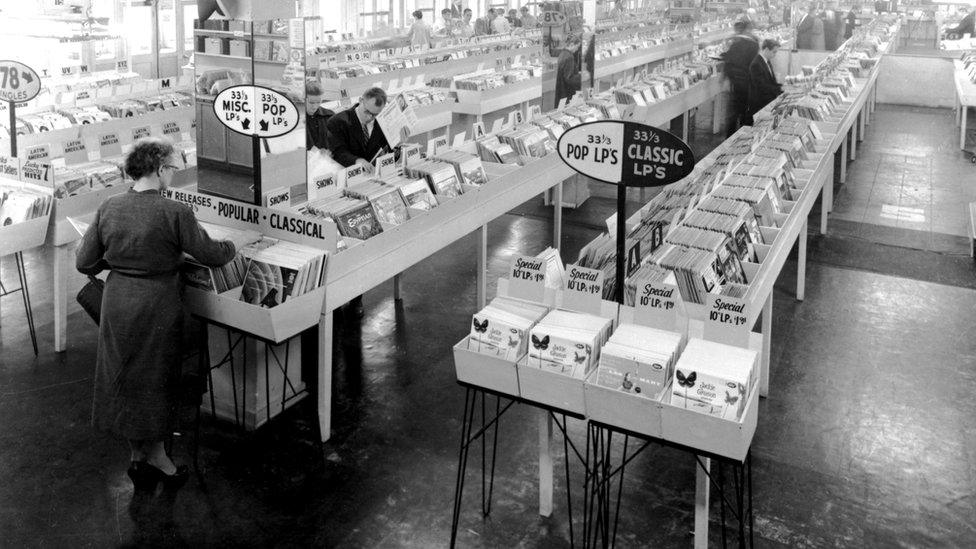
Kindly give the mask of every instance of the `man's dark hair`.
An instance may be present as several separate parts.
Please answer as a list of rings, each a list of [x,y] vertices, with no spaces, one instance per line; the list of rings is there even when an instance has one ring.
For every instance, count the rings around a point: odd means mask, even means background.
[[[361,101],[364,101],[368,99],[375,99],[378,107],[384,107],[387,101],[387,94],[382,88],[376,87],[371,87],[364,92],[361,97]]]
[[[449,15],[451,14],[451,11],[452,10],[444,8],[446,9],[442,9],[440,13],[441,13],[442,16]]]
[[[462,14],[466,14],[473,13],[471,8],[465,8],[462,13]]]
[[[417,19],[422,19],[423,15],[422,11],[418,10],[416,10],[412,12],[412,16]]]
[[[127,175],[134,180],[150,175],[158,171],[174,153],[174,147],[170,141],[155,136],[138,140],[126,157],[124,168]]]
[[[780,41],[771,38],[768,38],[763,40],[761,47],[764,50],[770,50],[781,47]]]
[[[749,27],[747,22],[742,20],[734,22],[734,33],[739,34],[744,33]]]

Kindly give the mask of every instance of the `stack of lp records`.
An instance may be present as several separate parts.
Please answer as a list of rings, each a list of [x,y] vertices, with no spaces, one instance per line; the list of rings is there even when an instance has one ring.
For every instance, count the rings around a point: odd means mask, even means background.
[[[439,161],[445,162],[451,165],[455,168],[457,178],[464,184],[474,186],[480,186],[488,182],[487,175],[479,157],[474,155],[453,149],[440,152],[434,155],[433,159]]]
[[[548,307],[505,297],[496,297],[490,304],[473,316],[472,325],[468,339],[468,349],[475,352],[499,357],[506,360],[515,361],[527,352],[529,331],[548,311]]]
[[[383,184],[383,182],[376,180],[368,180],[348,186],[345,193],[351,197],[367,201],[372,207],[377,219],[382,222],[393,225],[397,225],[406,222],[409,218],[408,208],[407,204],[397,188]]]
[[[680,351],[684,338],[681,334],[633,324],[622,324],[615,331],[602,350],[597,375],[597,385],[630,393],[653,400],[660,400],[671,380],[674,364]]]
[[[754,386],[757,353],[754,351],[695,338],[691,338],[676,364],[670,391],[670,405],[729,420],[739,420]]]
[[[365,240],[382,232],[382,227],[370,203],[365,200],[355,198],[339,196],[331,196],[308,202],[307,211],[311,214],[330,218],[334,220],[341,235],[347,237]]]
[[[459,196],[464,193],[455,170],[451,164],[431,160],[427,160],[414,165],[408,166],[406,169],[408,176],[415,178],[424,178],[427,182],[434,193],[441,197],[448,198],[454,198]]]
[[[609,337],[612,326],[612,320],[583,313],[555,310],[547,314],[530,332],[527,365],[580,379],[585,378],[596,365],[600,349]]]

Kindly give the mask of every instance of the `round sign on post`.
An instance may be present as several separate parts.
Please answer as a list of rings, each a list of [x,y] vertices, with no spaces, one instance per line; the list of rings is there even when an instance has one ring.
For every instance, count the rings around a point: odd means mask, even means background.
[[[283,136],[296,128],[299,122],[299,113],[295,105],[284,95],[272,89],[249,85],[236,85],[228,88],[219,93],[214,100],[213,108],[216,116],[224,126],[240,134],[266,138]]]
[[[610,120],[585,123],[570,129],[561,135],[557,143],[558,154],[565,163],[578,173],[603,182],[617,185],[616,262],[616,301],[624,305],[626,218],[626,187],[650,187],[661,186],[676,182],[690,174],[696,162],[693,152],[687,144],[669,132],[650,126],[630,121]]]
[[[681,139],[666,131],[636,122],[611,120],[585,123],[570,129],[561,135],[557,143],[558,153],[565,163],[579,173],[603,182],[630,187],[648,187],[661,186],[676,182],[690,174],[696,162],[693,151]]]
[[[4,60],[0,62],[0,99],[12,103],[29,101],[39,94],[41,87],[41,80],[38,74],[31,68],[17,61]]]

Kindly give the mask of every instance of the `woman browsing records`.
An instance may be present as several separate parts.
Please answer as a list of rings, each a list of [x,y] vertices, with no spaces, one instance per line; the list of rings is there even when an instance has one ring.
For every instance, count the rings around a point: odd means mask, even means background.
[[[206,234],[189,207],[161,196],[181,163],[176,159],[173,146],[164,139],[150,138],[137,141],[125,161],[125,172],[136,181],[130,192],[110,198],[100,206],[77,251],[76,265],[81,274],[94,275],[109,269],[102,300],[96,360],[92,422],[96,426],[128,440],[132,459],[128,473],[137,491],[152,492],[161,482],[166,489],[177,490],[189,476],[186,466],[177,467],[164,450],[164,442],[174,431],[177,410],[183,322],[180,269],[184,251],[209,267],[227,264],[247,242],[214,241]]]

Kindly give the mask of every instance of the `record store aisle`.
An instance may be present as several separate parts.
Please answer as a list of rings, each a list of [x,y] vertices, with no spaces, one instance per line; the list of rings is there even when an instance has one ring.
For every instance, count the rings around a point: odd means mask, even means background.
[[[464,335],[475,307],[473,236],[405,274],[402,305],[394,305],[389,285],[365,296],[366,316],[337,330],[333,439],[320,446],[311,399],[256,433],[241,435],[225,424],[204,423],[200,459],[206,486],[191,480],[171,509],[176,526],[164,526],[165,507],[135,523],[127,511],[131,495],[122,443],[87,428],[96,330],[75,305],[69,318],[69,350],[64,356],[51,353],[50,249],[26,253],[40,331],[42,355],[34,361],[17,296],[3,299],[0,357],[0,547],[101,547],[123,545],[381,547],[444,547],[448,540],[463,392],[456,384],[450,347]],[[891,141],[877,140],[873,132],[900,124],[907,110],[882,106],[845,186],[838,188],[837,212],[826,237],[812,236],[805,302],[794,301],[794,267],[787,265],[776,289],[770,398],[763,401],[753,451],[758,547],[967,547],[976,539],[976,408],[976,348],[971,329],[976,323],[975,273],[963,237],[948,236],[936,203],[937,170],[973,174],[961,155],[928,153],[931,188],[929,228],[878,225],[867,204],[859,219],[844,217],[845,196],[891,175]],[[459,536],[461,547],[568,547],[562,468],[556,470],[555,510],[548,520],[536,515],[537,412],[520,405],[503,418],[492,516],[481,520],[477,452],[472,454]],[[654,446],[628,467],[617,543],[627,547],[690,547],[692,531],[694,470],[690,455]],[[550,240],[550,221],[537,215],[507,215],[490,225],[490,281],[502,275],[512,254],[540,252]],[[563,258],[570,261],[603,221],[583,210],[567,215]],[[915,144],[938,148],[938,128],[917,132]],[[713,507],[712,545],[719,544],[718,509]],[[11,258],[3,258],[3,283],[14,274]],[[577,424],[571,434],[581,443],[583,433]],[[860,167],[873,156],[879,158],[873,168]],[[959,185],[958,204],[968,199]],[[927,115],[952,119],[932,109]]]

